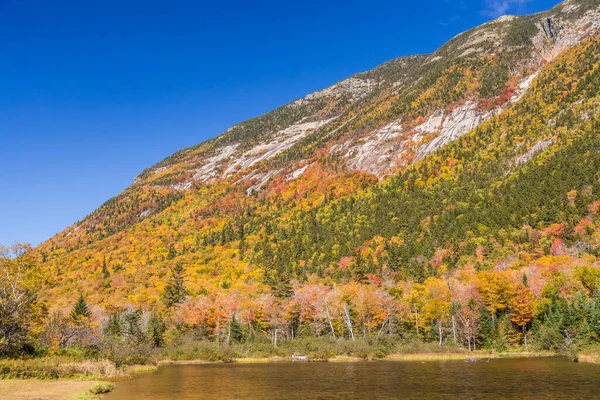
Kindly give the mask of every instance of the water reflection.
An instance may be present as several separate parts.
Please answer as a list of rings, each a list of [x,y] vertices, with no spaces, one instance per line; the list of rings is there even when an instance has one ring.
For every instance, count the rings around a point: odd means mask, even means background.
[[[351,363],[291,363],[164,366],[154,373],[143,375],[135,379],[118,383],[115,391],[106,396],[106,400],[154,399],[370,399],[517,399],[571,399],[600,398],[600,392],[597,387],[600,377],[600,366],[574,363],[561,358],[540,358],[536,359],[503,359],[486,362],[467,363],[462,361],[432,362],[386,362],[382,361]]]

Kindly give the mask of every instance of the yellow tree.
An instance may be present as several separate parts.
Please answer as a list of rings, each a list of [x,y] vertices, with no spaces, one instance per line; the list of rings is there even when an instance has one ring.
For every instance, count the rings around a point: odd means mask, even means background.
[[[417,337],[419,336],[419,324],[420,326],[419,318],[419,314],[424,304],[425,300],[425,293],[426,289],[423,284],[415,283],[412,287],[407,299],[410,306],[411,312],[413,312],[415,316],[415,326]]]
[[[521,284],[516,287],[514,295],[510,302],[510,306],[512,310],[511,321],[513,322],[521,328],[524,340],[524,344],[527,345],[526,327],[532,319],[534,315],[534,299],[530,289]]]
[[[0,355],[17,355],[23,346],[31,336],[39,332],[46,309],[42,303],[38,301],[38,294],[48,283],[46,275],[39,265],[29,245],[17,244],[9,248],[0,245]]]
[[[513,290],[508,277],[501,272],[495,271],[482,271],[478,273],[476,283],[477,289],[487,309],[495,320],[498,312],[506,309],[511,298]]]
[[[441,279],[432,277],[424,281],[425,293],[424,304],[422,308],[423,322],[426,322],[428,327],[433,322],[438,326],[439,346],[442,345],[444,333],[444,324],[450,316],[450,310],[452,295],[447,283]]]

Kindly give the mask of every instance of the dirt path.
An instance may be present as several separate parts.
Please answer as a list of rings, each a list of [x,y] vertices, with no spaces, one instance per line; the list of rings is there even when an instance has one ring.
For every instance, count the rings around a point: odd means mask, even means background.
[[[87,391],[98,383],[97,381],[84,381],[64,380],[52,381],[30,380],[0,380],[0,400],[72,400],[76,399],[78,393]]]

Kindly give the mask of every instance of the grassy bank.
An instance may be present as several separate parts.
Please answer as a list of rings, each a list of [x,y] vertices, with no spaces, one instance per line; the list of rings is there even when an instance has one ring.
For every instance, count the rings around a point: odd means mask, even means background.
[[[167,360],[171,362],[182,362],[194,360],[199,360],[217,362],[249,361],[262,362],[269,360],[275,361],[285,359],[290,359],[293,354],[300,355],[305,355],[312,360],[326,360],[383,359],[392,354],[445,353],[464,353],[468,351],[460,346],[446,345],[440,346],[436,343],[426,343],[416,340],[406,340],[390,335],[383,338],[378,338],[350,340],[330,337],[304,338],[282,341],[275,348],[269,340],[258,339],[248,343],[233,343],[229,345],[220,344],[213,341],[195,340],[188,338],[174,342],[161,349],[155,356],[157,360]]]
[[[152,365],[146,365],[140,366],[136,365],[117,368],[114,363],[108,360],[75,360],[63,357],[42,357],[38,358],[9,360],[0,360],[0,380],[13,379],[27,379],[50,380],[64,379],[87,380],[114,380],[123,379],[139,373],[156,370],[156,366]]]
[[[20,400],[25,399],[48,400],[94,400],[99,399],[101,394],[111,391],[114,386],[112,383],[92,380],[62,380],[42,381],[35,379],[12,379],[10,380],[0,380],[0,392],[3,400]]]
[[[583,348],[577,353],[576,361],[585,363],[600,364],[600,345],[591,345]]]
[[[326,359],[313,359],[309,357],[307,361],[348,362],[356,362],[376,360],[417,362],[430,361],[474,360],[484,360],[502,358],[550,357],[555,356],[559,356],[559,354],[548,352],[534,352],[530,351],[516,352],[505,352],[504,353],[483,351],[471,352],[442,352],[420,353],[396,353],[390,354],[382,358],[363,358],[345,355],[336,355]],[[232,363],[251,364],[255,364],[281,362],[288,362],[293,361],[291,357],[279,357],[259,358],[255,357],[243,358],[235,358],[231,360]],[[197,365],[217,363],[219,361],[208,361],[199,359],[197,360],[161,360],[158,365]],[[598,356],[598,362],[600,362],[600,356]]]
[[[154,371],[158,367],[154,365],[134,365],[117,368],[114,363],[108,360],[78,360],[66,357],[42,357],[38,358],[11,360],[0,360],[0,397],[4,400],[31,398],[38,400],[53,400],[57,399],[86,400],[100,399],[102,394],[112,391],[115,381],[129,378],[141,373]]]
[[[220,345],[214,342],[187,340],[172,344],[162,349],[160,355],[160,363],[167,364],[198,364],[210,362],[262,363],[269,362],[291,361],[292,355],[305,355],[311,361],[348,362],[366,360],[394,360],[417,361],[450,360],[483,359],[505,357],[536,357],[558,355],[554,352],[538,351],[531,348],[515,348],[509,351],[487,350],[469,351],[463,347],[446,344],[440,346],[436,343],[429,343],[413,340],[398,340],[394,341],[357,339],[356,341],[326,337],[319,338],[298,338],[293,341],[281,342],[276,349],[269,343],[263,343]]]

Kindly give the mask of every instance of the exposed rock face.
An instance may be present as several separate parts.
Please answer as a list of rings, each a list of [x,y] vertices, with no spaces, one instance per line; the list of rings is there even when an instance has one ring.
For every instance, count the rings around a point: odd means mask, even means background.
[[[519,83],[513,95],[510,100],[510,104],[512,104],[520,100],[523,95],[524,95],[531,85],[534,79],[538,76],[539,72],[540,71],[536,71],[536,72],[527,77],[521,81]]]
[[[352,145],[346,144],[339,147],[338,152],[345,151],[344,156],[348,159],[347,166],[351,169],[356,169],[371,173],[378,176],[382,176],[389,172],[395,165],[395,156],[401,151],[402,143],[394,140],[400,136],[403,131],[400,119],[399,121],[395,121],[376,131],[360,139],[357,143]]]
[[[438,110],[430,115],[428,119],[423,123],[415,127],[415,131],[420,132],[418,133],[424,134],[431,133],[439,131],[440,128],[444,119],[444,110]]]
[[[227,146],[219,148],[216,155],[208,158],[205,164],[201,168],[197,169],[195,174],[193,178],[196,181],[207,182],[218,177],[220,167],[221,167],[223,162],[229,160],[235,155],[238,144]]]
[[[517,166],[521,164],[529,162],[536,154],[542,151],[553,144],[555,142],[551,139],[547,140],[541,141],[532,146],[530,150],[526,153],[518,157],[514,161],[514,166]]]
[[[253,174],[250,176],[246,176],[241,179],[244,180],[249,180],[255,183],[247,189],[245,194],[250,195],[254,192],[258,192],[271,178],[277,175],[282,172],[281,168],[276,170],[270,171],[265,173]]]
[[[330,122],[335,118],[311,122],[300,122],[278,132],[274,140],[264,144],[261,144],[240,155],[237,155],[236,160],[228,165],[224,172],[224,176],[229,176],[235,173],[249,168],[255,164],[267,159],[271,158],[293,146],[297,142],[304,137]]]
[[[296,179],[306,172],[306,171],[309,167],[309,165],[306,165],[294,171],[286,176],[286,180],[292,180]]]
[[[484,121],[495,114],[492,112],[484,112],[478,111],[478,106],[473,100],[468,101],[454,109],[450,114],[445,117],[442,123],[439,135],[430,142],[422,145],[417,152],[414,161],[418,161],[428,154],[434,151],[465,134],[478,126]]]
[[[553,59],[564,50],[581,42],[581,40],[594,34],[600,29],[600,11],[598,8],[587,10],[580,18],[568,18],[569,14],[577,12],[581,6],[573,1],[563,3],[559,9],[564,14],[560,15],[551,14],[539,22],[540,29],[537,35],[533,38],[533,42],[540,55],[544,60],[549,61]]]
[[[274,139],[266,143],[260,144],[243,152],[238,151],[239,143],[220,147],[215,150],[214,155],[205,159],[200,167],[194,170],[193,179],[168,186],[174,190],[181,191],[193,188],[193,182],[204,183],[209,183],[217,179],[225,178],[252,168],[256,164],[274,157],[296,144],[299,140],[331,122],[336,118],[307,122],[299,122],[279,131],[274,135]],[[248,193],[259,190],[266,184],[268,180],[283,171],[278,170],[260,174],[252,172],[242,176],[237,182],[241,182],[250,180],[259,182],[248,189]],[[170,165],[154,169],[152,174],[158,174],[169,170]],[[294,179],[301,175],[304,170],[296,175]]]
[[[355,100],[360,98],[366,95],[372,91],[376,84],[373,79],[361,79],[352,77],[344,80],[332,86],[322,90],[314,92],[306,96],[302,99],[297,100],[292,104],[297,105],[304,104],[305,102],[320,99],[326,97],[331,97],[338,98],[345,95],[350,95],[351,98]]]

